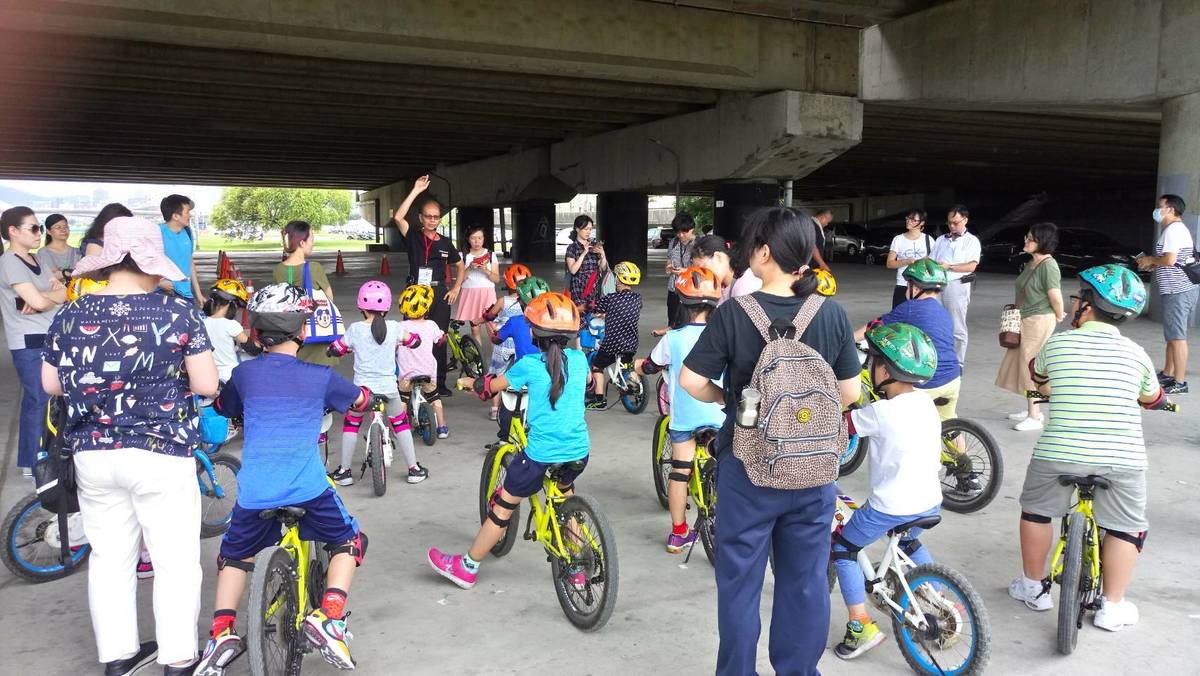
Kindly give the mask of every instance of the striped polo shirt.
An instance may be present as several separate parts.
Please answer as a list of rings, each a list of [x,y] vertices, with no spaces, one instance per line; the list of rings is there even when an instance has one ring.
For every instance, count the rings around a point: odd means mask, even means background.
[[[1164,228],[1156,244],[1155,255],[1161,256],[1166,252],[1175,252],[1177,265],[1192,262],[1194,254],[1194,243],[1190,230],[1182,221],[1177,221]],[[1196,287],[1178,266],[1159,266],[1154,269],[1155,283],[1160,294],[1172,294],[1190,291]]]
[[[1033,457],[1045,460],[1132,469],[1144,469],[1147,465],[1138,397],[1156,394],[1159,388],[1152,363],[1144,349],[1122,335],[1115,326],[1092,320],[1078,329],[1052,335],[1036,359],[1035,370],[1048,376],[1052,392],[1049,419],[1034,449]]]

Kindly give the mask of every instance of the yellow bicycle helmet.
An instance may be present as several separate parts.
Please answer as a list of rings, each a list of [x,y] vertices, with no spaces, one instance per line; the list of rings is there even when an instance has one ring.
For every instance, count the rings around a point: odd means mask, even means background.
[[[399,310],[405,316],[411,319],[417,319],[424,318],[429,311],[434,301],[434,292],[431,286],[425,285],[411,285],[404,290],[399,300]]]
[[[835,295],[837,291],[837,283],[832,273],[824,269],[817,269],[814,273],[817,279],[817,293],[824,296],[830,297]]]
[[[249,295],[245,287],[240,281],[230,278],[223,278],[216,281],[210,289],[210,294],[214,297],[224,302],[234,303],[240,305],[246,305],[249,300]]]
[[[72,279],[67,289],[67,301],[71,302],[75,301],[84,296],[99,290],[107,286],[108,281],[99,281],[83,277],[77,277]]]
[[[635,264],[629,261],[625,261],[617,264],[614,271],[618,281],[629,286],[635,286],[640,283],[641,273],[640,268]]]

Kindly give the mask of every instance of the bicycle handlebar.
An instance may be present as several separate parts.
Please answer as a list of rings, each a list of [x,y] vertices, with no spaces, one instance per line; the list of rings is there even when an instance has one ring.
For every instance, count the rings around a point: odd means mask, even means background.
[[[1035,390],[1026,390],[1025,397],[1031,400],[1039,404],[1050,403],[1051,397],[1040,392]],[[1180,405],[1169,400],[1164,397],[1161,403],[1158,407],[1149,410],[1159,410],[1167,412],[1176,413],[1180,411]]]

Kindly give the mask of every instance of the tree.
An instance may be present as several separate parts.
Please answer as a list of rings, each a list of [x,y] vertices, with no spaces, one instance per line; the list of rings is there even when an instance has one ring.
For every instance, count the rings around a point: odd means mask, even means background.
[[[712,197],[695,197],[681,196],[678,201],[677,212],[682,213],[687,213],[692,216],[698,229],[705,232],[711,231],[713,223],[714,205]]]
[[[343,224],[349,219],[352,203],[351,191],[311,189],[243,187],[233,187],[224,189],[220,200],[213,210],[212,221],[219,233],[228,237],[250,240],[262,239],[265,231],[278,230],[291,220],[304,220],[319,230],[322,226]]]

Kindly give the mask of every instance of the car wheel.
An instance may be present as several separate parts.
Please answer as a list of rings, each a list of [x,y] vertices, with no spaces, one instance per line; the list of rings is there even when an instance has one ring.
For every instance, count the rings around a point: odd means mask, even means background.
[[[851,258],[857,257],[858,252],[858,248],[854,245],[849,245],[847,248],[847,256]]]

